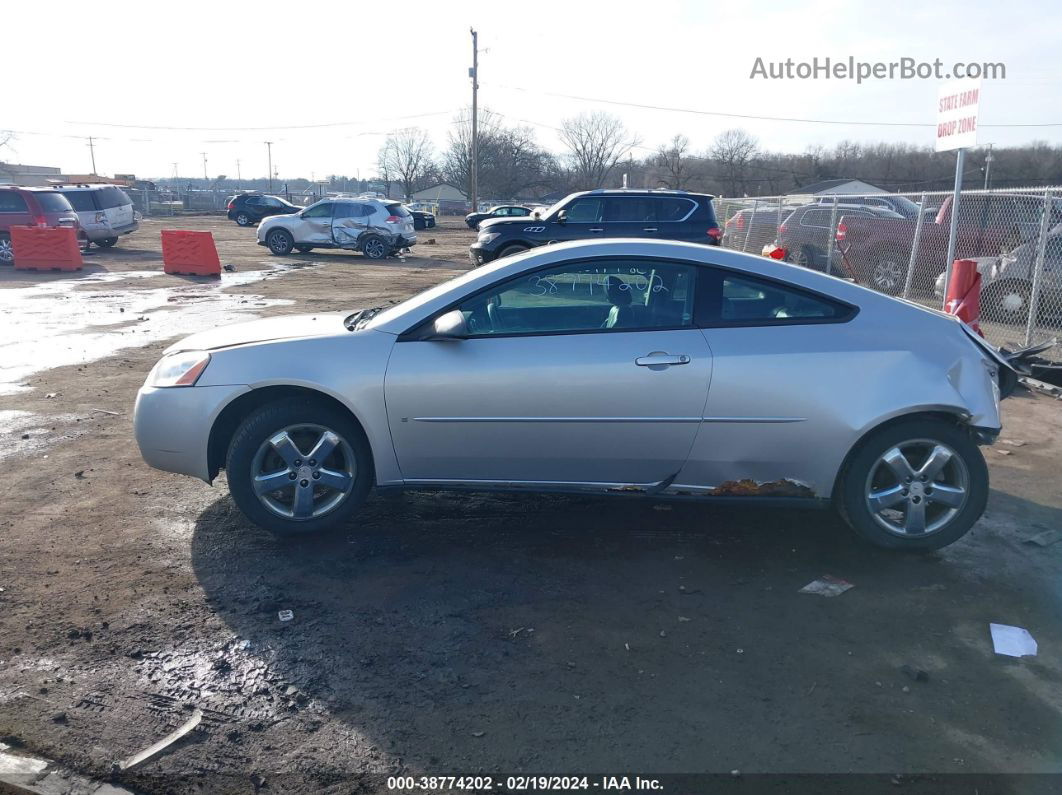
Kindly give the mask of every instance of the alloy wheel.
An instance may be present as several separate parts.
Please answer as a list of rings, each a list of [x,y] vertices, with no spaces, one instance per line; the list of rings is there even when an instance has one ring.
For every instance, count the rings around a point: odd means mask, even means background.
[[[893,293],[897,291],[902,283],[903,270],[898,262],[890,258],[882,258],[875,264],[872,276],[875,287],[884,292]]]
[[[926,536],[943,530],[962,509],[968,500],[970,478],[966,465],[959,454],[949,446],[930,439],[913,439],[896,445],[885,451],[870,470],[864,490],[867,509],[876,523],[888,532],[901,537]]]
[[[377,238],[367,242],[363,248],[363,253],[368,257],[372,259],[380,259],[384,257],[386,253],[386,247],[384,242]]]
[[[10,239],[6,238],[0,238],[0,263],[5,264],[12,264],[14,260],[13,249]]]
[[[285,519],[303,521],[323,516],[339,506],[351,493],[357,477],[356,459],[350,445],[340,436],[324,426],[313,424],[301,424],[287,427],[270,436],[261,444],[252,461],[251,478],[254,494],[267,510]]]

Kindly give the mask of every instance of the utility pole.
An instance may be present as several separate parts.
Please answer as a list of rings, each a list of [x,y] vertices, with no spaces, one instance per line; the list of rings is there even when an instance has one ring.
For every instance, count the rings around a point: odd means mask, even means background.
[[[237,190],[242,190],[242,180],[240,170],[240,160],[238,159],[236,160],[237,180]]]
[[[273,190],[273,172],[271,154],[271,147],[273,142],[266,141],[268,157],[268,181],[269,179],[268,189],[271,194]]]
[[[984,190],[988,190],[990,186],[990,170],[993,159],[992,150],[992,144],[987,144],[988,150],[985,158],[984,177]]]
[[[471,204],[472,213],[478,211],[477,195],[478,191],[478,131],[477,127],[478,75],[478,35],[475,29],[470,28],[473,51],[473,64],[469,71],[469,75],[472,81],[472,108],[471,131]]]
[[[207,155],[206,151],[201,153],[203,159],[204,179],[205,183],[209,183],[207,168]]]
[[[96,173],[96,164],[94,154],[94,140],[92,136],[88,136],[88,145],[90,150],[90,154],[92,165],[92,173],[95,177]]]

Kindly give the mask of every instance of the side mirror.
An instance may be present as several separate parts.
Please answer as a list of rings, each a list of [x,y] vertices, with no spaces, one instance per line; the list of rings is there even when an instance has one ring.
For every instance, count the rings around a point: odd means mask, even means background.
[[[560,210],[558,213],[556,218],[557,222],[563,225],[567,222],[567,214],[566,210]]]
[[[438,317],[434,320],[432,334],[426,338],[429,340],[460,340],[468,337],[468,330],[463,313],[459,310],[454,309]]]

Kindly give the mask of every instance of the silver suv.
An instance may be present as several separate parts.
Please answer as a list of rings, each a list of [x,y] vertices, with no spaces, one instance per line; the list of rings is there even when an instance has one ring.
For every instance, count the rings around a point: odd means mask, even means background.
[[[278,255],[288,255],[294,250],[305,253],[315,248],[335,248],[359,251],[369,259],[381,259],[416,243],[413,218],[401,202],[365,197],[351,198],[331,198],[320,201],[295,214],[267,217],[257,227],[257,242]]]
[[[132,200],[120,187],[112,185],[88,184],[75,186],[67,185],[56,186],[55,191],[65,196],[72,206],[89,241],[101,247],[110,247],[116,244],[121,236],[137,230],[140,215],[134,208]]]

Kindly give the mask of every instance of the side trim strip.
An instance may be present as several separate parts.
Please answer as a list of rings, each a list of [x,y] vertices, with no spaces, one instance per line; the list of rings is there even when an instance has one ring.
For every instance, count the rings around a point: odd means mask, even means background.
[[[792,423],[806,421],[806,418],[793,417],[611,417],[513,417],[414,417],[413,421],[432,423],[673,423],[698,423],[702,422],[721,423]]]
[[[412,419],[417,422],[446,423],[621,423],[701,423],[701,417],[517,417],[416,417]]]

